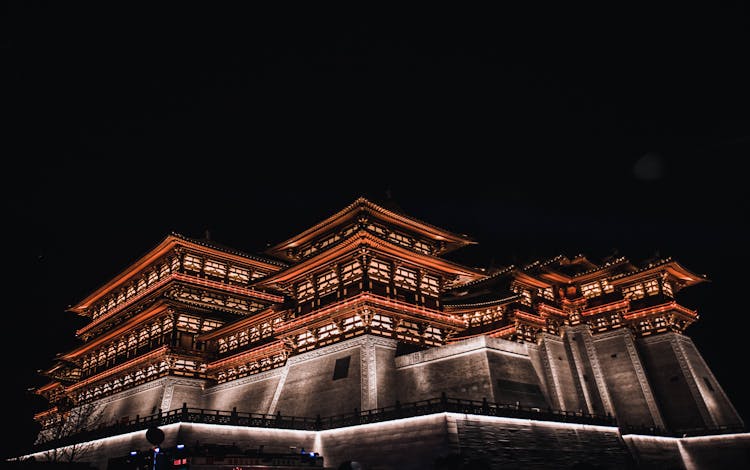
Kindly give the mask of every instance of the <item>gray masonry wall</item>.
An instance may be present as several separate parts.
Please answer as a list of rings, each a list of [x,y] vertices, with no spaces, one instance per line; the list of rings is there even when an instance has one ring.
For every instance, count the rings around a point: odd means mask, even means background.
[[[542,333],[538,342],[541,363],[544,369],[552,408],[570,411],[577,411],[587,409],[581,398],[574,366],[563,341],[560,337]]]
[[[361,381],[360,342],[356,340],[339,343],[309,352],[303,355],[290,357],[287,363],[288,373],[282,386],[275,412],[288,416],[314,417],[319,414],[323,416],[335,415],[353,412],[354,408],[361,408]],[[333,376],[336,360],[350,356],[347,377],[333,380]]]
[[[204,397],[205,407],[209,409],[223,410],[228,411],[236,407],[238,412],[268,414],[283,370],[280,368],[224,383],[206,390]]]
[[[723,435],[679,439],[682,450],[682,455],[686,468],[705,469],[745,469],[750,468],[750,433],[741,433],[743,434]]]
[[[678,470],[686,469],[683,463],[678,439],[635,435],[624,435],[623,439],[639,469],[672,470]]]
[[[612,403],[619,425],[625,424],[664,427],[661,419],[640,359],[628,330],[620,329],[592,336],[596,353]]]
[[[571,363],[571,369],[575,372],[581,395],[581,400],[588,412],[593,414],[604,415],[613,411],[606,396],[607,391],[599,365],[595,357],[590,357],[589,350],[593,351],[593,339],[589,327],[584,324],[571,327],[563,327],[564,333],[564,339]]]
[[[661,336],[655,337],[656,341],[639,341],[639,348],[652,385],[663,416],[668,426],[672,429],[678,430],[696,428],[702,426],[704,422],[688,383],[693,378],[684,375],[668,337]]]
[[[481,462],[493,469],[515,468],[520,469],[545,469],[592,468],[625,469],[632,468],[632,460],[615,427],[589,426],[467,415],[449,414],[448,417],[456,422],[460,451],[470,460]]]
[[[179,423],[160,427],[166,435],[162,447],[169,448],[181,443],[189,447],[199,444],[234,444],[242,450],[262,447],[268,452],[286,452],[292,448],[321,453],[327,468],[336,468],[345,461],[353,460],[362,463],[367,470],[388,469],[436,469],[435,464],[454,456],[467,463],[487,465],[479,468],[504,469],[594,468],[605,469],[694,469],[701,470],[750,468],[750,433],[689,438],[669,438],[633,435],[620,436],[618,428],[448,413],[430,415],[317,432],[188,423]],[[84,461],[93,463],[98,470],[106,470],[108,458],[127,455],[131,450],[148,450],[153,446],[145,440],[145,430],[83,444],[80,448]],[[33,454],[37,460],[45,460],[45,453]]]
[[[393,348],[378,346],[375,347],[377,366],[377,404],[379,408],[393,406],[395,403],[396,376],[394,363],[395,355],[395,344]]]
[[[538,382],[547,403],[548,403],[551,408],[555,402],[551,395],[555,391],[551,391],[544,365],[541,358],[541,354],[539,350],[539,346],[536,344],[526,344],[526,350],[537,377]]]
[[[410,470],[415,469],[434,469],[433,464],[437,458],[458,451],[455,428],[450,432],[444,414],[403,419],[363,426],[356,426],[325,431],[321,431],[322,453],[326,467],[337,469],[344,461],[356,461],[364,465],[367,470],[388,469]]]
[[[199,383],[190,383],[181,379],[176,379],[179,381],[174,384],[171,399],[165,396],[165,398],[162,402],[162,406],[165,411],[181,407],[185,403],[190,408],[206,408],[203,398],[203,390]]]
[[[156,413],[161,407],[164,390],[164,385],[167,379],[165,378],[144,384],[135,388],[108,397],[98,402],[97,419],[104,424],[118,422],[124,418],[134,419],[138,415],[142,417]]]
[[[666,419],[675,430],[687,430],[698,427],[735,426],[743,426],[741,419],[690,338],[676,333],[668,333],[640,340],[639,344],[648,372]]]
[[[448,397],[481,401],[484,397],[488,400],[506,403],[514,403],[518,401],[528,406],[548,407],[537,374],[524,345],[504,340],[481,336],[460,341],[441,347],[413,353],[396,358],[396,398],[403,403],[431,398],[438,398],[443,391]]]
[[[517,354],[495,349],[488,348],[486,352],[490,373],[491,383],[494,394],[487,399],[498,403],[518,403],[523,406],[545,408],[549,406],[544,396],[535,370],[528,357],[522,357]]]
[[[486,351],[483,344],[466,344],[462,342],[438,348],[417,352],[396,358],[396,383],[395,398],[403,403],[440,397],[443,392],[449,397],[475,400],[490,399],[493,393],[490,381],[489,368]]]

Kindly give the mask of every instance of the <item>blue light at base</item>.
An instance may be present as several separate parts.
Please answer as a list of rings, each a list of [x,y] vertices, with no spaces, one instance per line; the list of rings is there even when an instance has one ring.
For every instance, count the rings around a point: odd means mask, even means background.
[[[176,448],[179,449],[184,449],[185,445],[183,444],[177,444]]]

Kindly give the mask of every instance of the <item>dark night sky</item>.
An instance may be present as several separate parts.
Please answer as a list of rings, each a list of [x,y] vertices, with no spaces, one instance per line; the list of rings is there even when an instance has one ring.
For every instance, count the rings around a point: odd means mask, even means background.
[[[616,250],[636,262],[655,255],[672,256],[694,271],[707,274],[712,282],[684,290],[679,300],[702,316],[688,331],[746,422],[750,417],[750,405],[744,383],[748,314],[746,293],[748,186],[743,168],[750,149],[747,82],[748,14],[741,2],[695,8],[585,9],[466,11],[344,11],[317,9],[268,11],[173,7],[76,7],[20,2],[8,6],[3,37],[5,126],[2,197],[8,277],[4,350],[10,417],[19,430],[3,442],[3,456],[28,445],[33,438],[33,416],[45,403],[24,394],[25,388],[45,383],[34,372],[50,365],[53,355],[75,345],[72,332],[82,323],[64,311],[158,243],[171,230],[199,238],[207,229],[215,241],[253,253],[293,235],[364,195],[379,201],[389,194],[404,211],[436,225],[472,236],[479,244],[455,253],[452,258],[476,266],[519,264],[555,254],[605,256]]]

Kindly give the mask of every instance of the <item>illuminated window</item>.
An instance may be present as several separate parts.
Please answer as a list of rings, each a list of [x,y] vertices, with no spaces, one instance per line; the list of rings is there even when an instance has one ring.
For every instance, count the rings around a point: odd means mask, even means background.
[[[381,226],[372,224],[371,224],[367,226],[367,229],[372,232],[382,236],[385,236],[386,232],[385,228]]]
[[[300,252],[302,257],[306,257],[318,251],[317,247],[313,245],[308,245],[307,247],[303,248]]]
[[[642,298],[646,295],[643,288],[643,285],[639,283],[640,284],[635,284],[628,286],[623,287],[622,292],[624,297],[633,300]]]
[[[158,279],[158,275],[156,271],[152,271],[148,274],[147,283],[148,285],[155,283]]]
[[[265,322],[261,324],[260,328],[260,332],[261,338],[265,338],[269,337],[273,334],[273,330],[271,325],[269,322]]]
[[[322,341],[326,339],[339,333],[338,328],[335,324],[328,324],[318,329],[317,335],[318,337],[318,341]]]
[[[200,318],[195,317],[181,314],[178,318],[177,325],[177,330],[195,333],[199,331],[200,322]]]
[[[411,238],[396,232],[392,232],[388,235],[388,239],[395,242],[400,245],[408,247],[412,247],[412,242]]]
[[[418,341],[420,338],[420,334],[419,327],[416,323],[407,321],[403,321],[397,329],[397,338],[402,340],[413,341]]]
[[[362,268],[360,262],[356,260],[342,265],[341,270],[341,275],[344,286],[358,280],[362,277]]]
[[[332,235],[334,236],[330,236],[320,241],[318,245],[320,250],[334,243],[342,238],[337,234]]]
[[[377,280],[383,282],[389,282],[390,278],[390,266],[387,262],[380,260],[376,259],[372,259],[368,267],[368,274],[372,279]]]
[[[662,284],[662,288],[664,295],[671,297],[675,296],[673,294],[672,286],[670,282],[666,280],[663,280]]]
[[[247,283],[250,278],[250,274],[248,270],[233,266],[229,268],[228,275],[228,279],[235,282],[242,283]]]
[[[542,297],[548,300],[554,300],[554,295],[552,286],[548,288],[538,288],[537,292],[538,296]]]
[[[416,271],[406,268],[400,267],[396,269],[394,277],[394,282],[397,287],[399,287],[414,291],[416,290],[417,278]]]
[[[204,320],[201,327],[201,331],[204,332],[210,331],[223,325],[222,324],[221,322],[205,319],[207,320]]]
[[[310,298],[314,297],[314,291],[313,286],[311,281],[303,281],[297,285],[297,301],[303,301]]]
[[[531,292],[527,289],[524,288],[517,284],[511,286],[511,290],[516,293],[521,294],[520,302],[525,305],[531,305],[532,303],[531,296]]]
[[[606,279],[602,279],[600,282],[602,289],[605,293],[610,293],[614,291],[614,287],[611,285],[609,283]]]
[[[258,341],[260,338],[260,332],[256,325],[254,326],[249,329],[249,341],[252,342]]]
[[[204,274],[223,279],[227,272],[225,264],[214,260],[206,259],[204,267]]]
[[[201,259],[195,256],[185,254],[183,262],[184,269],[192,271],[199,272],[201,268]]]
[[[255,270],[254,272],[253,270],[251,277],[253,280],[262,278],[266,276],[267,274],[266,272]]]
[[[415,241],[413,247],[415,250],[421,252],[425,254],[429,254],[431,251],[431,246],[428,244],[422,241]]]
[[[581,285],[581,292],[583,296],[589,298],[598,296],[602,294],[602,291],[598,281],[596,282]]]
[[[229,308],[240,309],[244,310],[247,308],[246,304],[244,300],[236,297],[230,296],[228,296],[225,301],[225,306]]]
[[[421,281],[420,290],[426,295],[437,297],[439,294],[439,280],[437,277],[429,275],[423,275]]]
[[[142,347],[148,344],[149,336],[149,334],[148,329],[144,329],[139,332],[138,341],[138,347]]]
[[[386,330],[392,330],[393,326],[391,318],[383,315],[375,314],[371,321],[371,328],[378,328]]]
[[[327,294],[336,290],[339,282],[335,272],[331,271],[318,276],[316,279],[318,290],[318,295],[323,296]]]
[[[658,282],[656,279],[652,279],[647,281],[643,284],[645,289],[646,295],[650,296],[659,294],[659,289]]]

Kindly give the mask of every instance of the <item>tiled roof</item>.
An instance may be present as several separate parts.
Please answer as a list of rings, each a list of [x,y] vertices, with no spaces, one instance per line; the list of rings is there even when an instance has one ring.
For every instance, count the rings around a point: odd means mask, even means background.
[[[192,243],[198,244],[210,248],[216,249],[228,253],[271,264],[274,264],[280,267],[288,267],[287,263],[281,261],[267,256],[261,256],[244,252],[216,242],[212,240],[192,238],[176,232],[171,232],[170,235]]]

